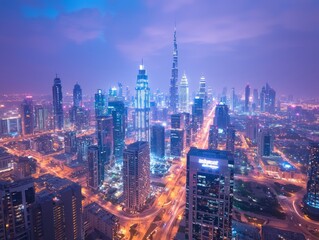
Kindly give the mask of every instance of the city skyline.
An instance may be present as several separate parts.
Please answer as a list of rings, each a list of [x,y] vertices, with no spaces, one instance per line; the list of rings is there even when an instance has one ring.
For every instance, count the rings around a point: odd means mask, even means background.
[[[212,86],[214,92],[219,92],[226,85],[229,90],[234,86],[237,92],[244,92],[241,86],[248,83],[254,88],[260,89],[267,82],[279,92],[278,96],[292,94],[298,97],[315,97],[319,84],[317,80],[319,73],[316,67],[319,49],[318,44],[319,4],[313,0],[302,3],[295,1],[286,1],[280,5],[271,1],[260,3],[245,1],[231,4],[227,1],[222,3],[204,1],[198,4],[191,0],[171,3],[167,1],[159,3],[151,1],[124,2],[120,3],[99,1],[78,1],[69,5],[62,1],[49,1],[45,6],[36,1],[30,4],[6,2],[0,12],[2,16],[0,23],[4,31],[0,43],[2,55],[0,77],[2,84],[1,93],[51,93],[47,86],[57,72],[64,86],[63,93],[70,92],[77,81],[82,87],[84,95],[93,95],[97,88],[108,89],[118,81],[134,89],[135,70],[142,58],[150,76],[150,88],[154,91],[158,88],[165,92],[169,92],[171,60],[173,49],[172,43],[175,21],[177,30],[179,49],[179,70],[187,73],[191,92],[197,91],[199,80],[202,74],[206,77],[207,85]],[[146,21],[140,16],[141,12],[153,17]],[[127,70],[118,74],[119,68]],[[165,14],[165,21],[161,20]],[[22,83],[26,86],[20,87]]]

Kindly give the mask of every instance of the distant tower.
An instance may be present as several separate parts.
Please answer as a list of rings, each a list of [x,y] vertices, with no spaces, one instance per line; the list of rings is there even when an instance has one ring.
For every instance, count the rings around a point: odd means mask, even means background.
[[[174,35],[174,41],[173,60],[172,69],[171,73],[170,86],[170,107],[172,112],[175,113],[177,112],[178,96],[178,89],[177,85],[178,77],[178,53],[176,37],[176,28],[175,26]]]
[[[34,108],[31,96],[27,96],[21,105],[20,112],[21,112],[22,128],[22,134],[25,135],[33,134],[34,133],[35,121],[34,123],[35,118],[34,113]]]
[[[184,112],[188,113],[190,112],[189,105],[189,88],[188,81],[186,75],[187,74],[183,74],[183,76],[180,83],[179,88],[179,110],[180,112]]]
[[[99,178],[100,180],[99,172],[100,174],[99,167],[99,149],[97,145],[92,145],[88,147],[88,187],[92,188],[93,190],[97,190],[100,185]]]
[[[64,123],[63,108],[63,104],[62,87],[60,78],[56,77],[54,80],[54,84],[52,88],[53,98],[53,104],[54,122],[54,128],[59,130],[63,129]]]
[[[319,218],[319,178],[318,180],[319,172],[319,143],[314,143],[310,144],[310,153],[309,158],[308,173],[307,192],[304,199],[306,208],[306,212],[311,216],[309,217],[315,218],[317,221]]]
[[[139,70],[137,77],[137,81],[135,90],[136,90],[135,106],[136,128],[136,140],[139,141],[145,141],[149,142],[150,140],[150,89],[148,85],[148,76],[144,67],[144,65],[140,65]]]
[[[201,127],[204,121],[204,111],[203,107],[204,103],[203,104],[203,99],[198,96],[197,95],[194,99],[194,102],[192,108],[192,118],[193,132],[196,133]]]
[[[200,81],[199,91],[198,95],[202,100],[203,98],[204,104],[204,108],[206,107],[207,99],[206,83],[206,80],[204,76],[201,76]]]
[[[95,116],[97,117],[106,116],[107,112],[106,97],[104,93],[103,93],[101,89],[98,89],[97,93],[95,95]]]
[[[230,121],[229,110],[227,105],[222,103],[221,103],[217,105],[215,110],[214,125],[215,125],[220,129],[226,130],[229,125]]]
[[[77,82],[74,86],[73,91],[73,106],[76,107],[80,107],[82,104],[82,90],[79,84]]]
[[[123,169],[123,192],[125,205],[126,209],[130,212],[136,212],[141,210],[145,204],[147,199],[150,192],[150,153],[149,146],[148,142],[142,141],[138,141],[131,144],[124,150]]]
[[[245,112],[249,112],[249,104],[250,90],[250,86],[247,84],[245,88],[245,110],[244,108]]]

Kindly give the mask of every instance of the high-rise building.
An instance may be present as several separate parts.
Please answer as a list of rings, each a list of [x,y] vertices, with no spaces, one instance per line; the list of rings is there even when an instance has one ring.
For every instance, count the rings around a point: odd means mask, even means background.
[[[75,154],[77,151],[77,143],[76,132],[74,131],[69,131],[65,133],[64,138],[64,147],[65,153],[70,154]]]
[[[260,157],[269,156],[272,154],[273,150],[273,137],[269,130],[267,129],[260,129],[259,133],[258,134],[258,153]]]
[[[125,141],[124,143],[125,138],[126,120],[126,115],[127,115],[125,106],[123,101],[110,101],[108,104],[108,114],[112,115],[113,119],[113,133],[114,151],[114,155],[116,159],[122,159],[123,157],[123,152],[125,145]]]
[[[47,121],[48,117],[48,109],[47,109],[42,105],[35,105],[35,124],[37,131],[43,131],[47,129],[48,129]]]
[[[214,126],[215,124],[218,128],[219,129],[226,130],[230,123],[230,119],[228,107],[226,104],[221,103],[216,106],[214,120]]]
[[[136,132],[136,140],[139,141],[145,141],[149,142],[150,140],[150,89],[148,85],[148,76],[144,67],[144,65],[140,65],[139,70],[137,77],[137,81],[135,91],[136,89],[135,108],[135,115],[136,119],[135,124],[136,124],[135,128]]]
[[[141,210],[145,205],[147,199],[150,192],[150,155],[149,146],[148,142],[142,141],[138,141],[131,144],[124,150],[123,158],[123,189],[124,201],[127,211],[132,212],[136,212]]]
[[[246,122],[246,127],[245,132],[246,137],[250,139],[250,140],[253,144],[257,144],[258,131],[259,127],[258,118],[254,117],[249,117]]]
[[[73,106],[76,107],[81,107],[82,103],[82,90],[79,84],[77,82],[74,86],[73,91]]]
[[[99,171],[99,149],[97,145],[92,145],[88,147],[88,187],[92,188],[93,190],[97,190],[101,183],[100,179],[101,179],[100,175],[101,171]]]
[[[204,121],[204,118],[203,99],[202,99],[198,96],[197,95],[194,99],[194,102],[192,108],[192,118],[193,132],[196,133],[201,127]]]
[[[52,176],[53,175],[45,175],[38,180],[37,184],[43,188],[36,196],[36,205],[34,206],[33,213],[34,218],[33,223],[34,239],[45,239],[49,240],[64,239],[83,239],[83,233],[82,229],[83,225],[82,220],[82,201],[81,186],[78,184],[68,180]]]
[[[249,101],[250,95],[250,86],[247,84],[245,88],[245,104],[244,108],[245,112],[249,112],[250,108],[250,99]]]
[[[14,159],[14,155],[9,154],[6,150],[5,148],[0,147],[0,173],[12,170],[13,166],[12,164]]]
[[[99,184],[102,184],[104,180],[104,171],[106,166],[112,164],[113,160],[113,148],[114,150],[113,143],[113,118],[110,116],[102,116],[96,118],[97,122],[97,135],[99,151],[99,169],[100,173],[99,174],[100,178],[99,180]]]
[[[199,89],[198,95],[202,100],[203,98],[203,106],[206,111],[207,103],[207,95],[206,84],[206,80],[204,76],[201,76],[200,80]]]
[[[171,121],[170,140],[170,152],[171,156],[181,157],[185,146],[185,140],[184,115],[180,113],[178,114],[172,114],[171,117]]]
[[[63,129],[64,124],[63,107],[63,99],[62,90],[61,79],[56,76],[56,77],[54,80],[54,84],[52,88],[53,98],[53,105],[54,129],[59,129],[59,130]]]
[[[184,123],[185,139],[185,146],[188,147],[191,145],[192,134],[192,130],[191,117],[190,113],[184,113],[186,112],[182,113],[184,120],[183,119]]]
[[[226,151],[214,150],[204,150],[195,148],[191,148],[187,155],[187,168],[186,191],[186,220],[185,239],[231,239],[232,235],[232,214],[234,179],[234,160],[232,154]]]
[[[106,116],[107,114],[107,108],[106,97],[104,93],[103,93],[101,89],[98,89],[97,93],[95,95],[95,116],[97,117]]]
[[[22,134],[25,135],[33,134],[34,132],[35,125],[34,120],[34,108],[31,96],[27,96],[21,105],[21,109]]]
[[[305,209],[309,216],[317,220],[319,219],[319,181],[318,177],[319,173],[319,143],[311,143],[310,146],[310,151],[308,169],[308,173],[307,192],[305,198],[304,197]]]
[[[235,127],[228,127],[226,131],[226,150],[232,153],[233,154],[234,154],[235,148],[235,144],[236,132],[234,128]]]
[[[175,26],[174,35],[174,42],[173,57],[173,61],[171,73],[170,86],[170,108],[173,113],[176,113],[177,111],[178,99],[178,89],[177,85],[178,79],[178,53],[176,35],[176,28]]]
[[[265,87],[263,87],[260,93],[260,108],[261,112],[266,112],[273,113],[275,112],[276,94],[275,90],[270,87],[268,83],[267,83]]]
[[[34,183],[32,178],[28,178],[26,179],[20,180],[12,182],[0,182],[0,239],[8,240],[13,239],[17,240],[32,239],[32,231],[31,210],[35,200],[35,192]]]
[[[236,104],[237,100],[236,102],[237,98],[235,92],[235,88],[232,88],[231,99],[231,110],[234,111],[236,107]]]
[[[12,116],[14,117],[10,117],[2,118],[0,121],[0,135],[3,136],[16,136],[20,134],[21,132],[21,118],[17,116]]]
[[[217,149],[218,147],[218,127],[214,125],[211,125],[210,127],[209,134],[208,145],[208,149],[212,150],[213,149]]]
[[[93,138],[89,136],[83,136],[85,137],[77,138],[77,160],[80,162],[87,162],[88,160],[88,150],[89,146],[93,144]]]
[[[151,129],[151,153],[154,157],[162,159],[165,157],[165,127],[159,124],[155,124],[157,125],[153,125]]]
[[[189,88],[187,78],[185,73],[184,73],[179,85],[179,110],[180,112],[184,112],[188,113],[190,112],[189,105]]]
[[[258,89],[254,89],[253,92],[253,99],[252,110],[255,111],[256,111],[259,106],[259,100],[258,93]]]

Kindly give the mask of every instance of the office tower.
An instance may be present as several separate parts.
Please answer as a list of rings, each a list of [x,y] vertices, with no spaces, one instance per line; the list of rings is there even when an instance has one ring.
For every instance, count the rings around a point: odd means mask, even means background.
[[[148,78],[144,65],[140,65],[139,70],[137,77],[137,81],[135,91],[136,89],[135,107],[136,127],[135,125],[136,135],[136,140],[139,141],[145,141],[149,142],[150,138],[150,103],[150,89],[148,85]]]
[[[123,158],[123,189],[124,201],[127,211],[132,212],[136,212],[141,210],[145,204],[147,199],[150,192],[150,155],[149,146],[148,142],[142,141],[138,141],[129,145],[124,151]]]
[[[189,88],[187,79],[186,74],[183,74],[183,76],[179,85],[179,111],[181,112],[185,112],[189,113],[190,112],[189,105]]]
[[[3,136],[16,136],[20,134],[21,132],[21,118],[17,116],[12,116],[14,117],[10,117],[2,118],[0,121],[0,135]]]
[[[219,128],[217,129],[225,130],[227,130],[226,129],[230,123],[230,119],[228,107],[226,104],[221,103],[216,106],[214,120],[214,125],[215,125]]]
[[[68,131],[70,132],[66,132],[64,136],[64,145],[65,153],[70,154],[75,154],[77,151],[77,145],[76,132],[74,131]]]
[[[191,148],[187,155],[187,168],[186,191],[186,231],[185,239],[231,239],[232,235],[232,209],[234,180],[234,160],[231,154],[227,151],[213,150],[204,150],[195,148]]]
[[[125,106],[123,101],[110,101],[108,104],[108,114],[112,115],[113,119],[113,130],[114,156],[118,159],[122,159],[123,157],[123,152],[125,145],[125,139],[126,119],[126,115],[127,115]]]
[[[159,124],[155,124],[157,125],[153,125],[151,129],[151,153],[154,157],[162,159],[165,157],[165,127]]]
[[[206,81],[204,76],[201,76],[200,81],[200,83],[198,95],[202,100],[203,98],[203,107],[205,111],[207,108],[207,96],[206,85]]]
[[[309,148],[310,148],[309,162],[308,167],[308,177],[307,188],[307,192],[304,199],[305,207],[306,211],[309,215],[311,217],[317,220],[319,219],[319,177],[318,179],[319,173],[319,143],[311,143]]]
[[[202,99],[198,96],[197,95],[194,99],[194,102],[192,108],[192,116],[193,132],[195,133],[200,129],[202,125],[204,120],[203,103],[203,99]]]
[[[247,84],[245,88],[245,104],[244,108],[245,112],[249,112],[250,108],[249,110],[250,104],[250,100],[249,102],[250,94],[250,86]]]
[[[101,171],[99,171],[99,149],[97,145],[92,145],[88,147],[88,187],[92,188],[93,190],[97,190],[101,183],[102,182],[98,179],[101,179],[100,175]]]
[[[123,98],[123,88],[122,83],[118,83],[118,97],[121,101]]]
[[[178,112],[177,111],[178,99],[178,89],[177,85],[178,79],[178,53],[176,35],[176,28],[175,26],[174,35],[174,41],[173,60],[171,73],[170,86],[170,110],[174,113]]]
[[[102,116],[96,118],[97,122],[97,135],[99,151],[99,174],[100,178],[99,180],[99,184],[102,184],[104,180],[104,170],[106,166],[111,164],[113,159],[113,148],[114,150],[113,143],[113,118],[110,116]]]
[[[184,115],[180,113],[178,114],[172,114],[171,117],[171,122],[170,141],[170,152],[171,156],[175,156],[178,157],[182,156],[182,154],[185,144],[185,140]]]
[[[94,202],[84,207],[83,214],[83,218],[85,229],[85,239],[93,239],[93,237],[88,237],[90,236],[97,232],[99,236],[99,239],[118,239],[117,235],[120,229],[119,218],[107,211],[101,206]]]
[[[246,122],[246,127],[245,132],[246,137],[249,138],[253,145],[257,143],[258,131],[259,127],[258,118],[254,117],[249,117]]]
[[[54,84],[52,88],[53,98],[53,109],[54,125],[54,129],[59,129],[59,130],[63,129],[64,123],[63,108],[63,104],[62,87],[60,78],[56,77],[54,80]]]
[[[213,149],[217,149],[218,147],[218,127],[215,125],[210,125],[209,135],[208,144],[208,149],[212,150]]]
[[[47,123],[46,123],[49,116],[48,115],[48,110],[42,105],[35,105],[35,121],[36,129],[39,131],[43,131],[47,129],[48,128]]]
[[[258,153],[260,157],[269,156],[272,154],[273,150],[273,137],[268,129],[261,129],[258,134]]]
[[[73,91],[73,106],[76,107],[81,107],[82,105],[82,90],[79,84],[77,82],[74,86]]]
[[[77,138],[77,160],[80,162],[87,162],[88,158],[88,150],[89,146],[93,144],[93,138],[89,136],[84,136],[86,137]]]
[[[22,129],[22,134],[25,135],[33,134],[34,132],[34,125],[35,127],[34,120],[34,109],[33,105],[32,98],[31,96],[27,96],[21,105],[20,111],[21,115]]]
[[[184,127],[184,134],[185,140],[184,142],[186,147],[189,147],[191,144],[192,132],[192,128],[191,117],[190,113],[187,113],[183,112],[182,115]]]
[[[235,135],[236,133],[235,129],[231,126],[227,128],[226,133],[226,150],[232,153],[233,154],[234,154],[235,148],[235,141],[236,135]]]
[[[231,99],[231,110],[234,111],[236,107],[236,99],[235,88],[232,88]]]
[[[268,83],[267,82],[266,86],[262,87],[262,89],[260,93],[260,110],[263,112],[274,113],[275,111],[276,94],[275,90],[270,87]]]
[[[34,183],[32,178],[28,178],[26,179],[20,180],[12,182],[0,182],[0,239],[8,240],[11,239],[17,240],[32,239],[32,231],[31,210],[35,200],[35,194]]]
[[[101,89],[98,89],[97,93],[95,95],[95,116],[97,117],[106,116],[107,112],[107,108],[106,97],[104,93],[103,93]]]
[[[41,176],[36,183],[42,190],[36,196],[36,203],[33,210],[34,221],[33,219],[34,239],[44,239],[48,240],[65,239],[83,239],[82,228],[83,225],[82,220],[82,200],[81,187],[80,185],[69,180],[56,177],[49,175]]]
[[[33,170],[31,165],[33,164],[32,158],[30,157],[20,157],[14,162],[13,166],[14,164],[13,170],[14,168],[14,179],[23,179],[30,178],[33,172],[34,174],[35,172],[31,170]]]

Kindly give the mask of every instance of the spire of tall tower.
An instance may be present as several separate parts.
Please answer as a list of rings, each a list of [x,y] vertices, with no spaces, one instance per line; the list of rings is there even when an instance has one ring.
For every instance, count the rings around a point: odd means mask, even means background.
[[[171,76],[170,83],[170,110],[174,113],[178,112],[177,111],[178,95],[177,80],[178,82],[178,53],[176,35],[176,25],[175,23],[174,34],[174,39],[173,46],[174,44],[173,56],[173,60]]]

